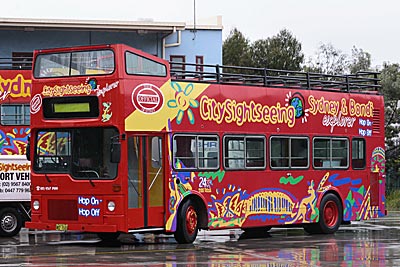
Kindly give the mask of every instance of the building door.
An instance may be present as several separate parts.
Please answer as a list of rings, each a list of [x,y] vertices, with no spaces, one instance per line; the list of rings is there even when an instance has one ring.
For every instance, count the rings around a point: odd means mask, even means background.
[[[155,227],[164,227],[164,207],[163,203],[164,197],[164,183],[163,160],[163,140],[162,136],[132,136],[128,138],[128,228]]]

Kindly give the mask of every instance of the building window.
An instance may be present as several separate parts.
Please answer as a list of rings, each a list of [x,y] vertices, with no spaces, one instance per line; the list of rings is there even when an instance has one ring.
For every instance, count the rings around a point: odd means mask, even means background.
[[[353,169],[364,169],[366,165],[365,148],[365,140],[360,138],[356,138],[352,140],[352,165]]]
[[[313,141],[313,160],[315,168],[347,168],[349,164],[348,163],[349,148],[348,139],[344,138],[315,137]]]
[[[13,52],[12,55],[12,68],[15,69],[31,69],[32,67],[33,52]]]
[[[30,109],[29,104],[3,104],[0,111],[1,113],[1,125],[30,125]]]
[[[309,164],[309,141],[307,137],[292,137],[287,136],[283,137],[271,137],[270,142],[270,161],[271,168],[308,168]]]
[[[196,56],[196,72],[203,72],[204,70],[204,65],[203,67],[204,61],[204,57],[202,56]]]
[[[185,56],[181,55],[171,55],[170,58],[170,63],[171,73],[179,77],[183,75],[185,70]]]
[[[266,165],[265,154],[265,137],[263,136],[259,137],[255,136],[225,136],[224,143],[224,167],[227,169],[264,169]]]

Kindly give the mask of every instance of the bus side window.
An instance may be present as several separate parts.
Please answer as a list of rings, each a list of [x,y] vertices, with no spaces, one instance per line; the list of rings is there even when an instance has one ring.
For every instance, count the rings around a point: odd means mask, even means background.
[[[361,138],[354,138],[352,141],[352,165],[353,169],[364,169],[366,165],[365,148],[365,140]]]
[[[181,168],[188,168],[195,167],[195,163],[193,154],[191,150],[192,137],[190,136],[176,136],[175,138],[176,144],[176,148],[175,159],[181,161],[183,165]]]
[[[206,167],[210,168],[214,168],[218,167],[218,153],[216,152],[209,152],[207,155],[208,159],[205,161],[207,162]]]

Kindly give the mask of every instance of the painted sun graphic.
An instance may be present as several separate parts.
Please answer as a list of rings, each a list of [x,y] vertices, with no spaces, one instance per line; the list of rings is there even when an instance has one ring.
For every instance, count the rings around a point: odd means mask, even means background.
[[[195,119],[194,114],[191,108],[196,108],[199,106],[199,102],[195,99],[190,96],[194,88],[194,84],[190,83],[186,85],[184,90],[179,83],[175,82],[171,82],[171,86],[175,91],[175,99],[169,100],[167,104],[169,108],[179,109],[178,110],[176,121],[179,125],[183,119],[185,111],[187,111],[187,116],[191,124],[194,124]]]

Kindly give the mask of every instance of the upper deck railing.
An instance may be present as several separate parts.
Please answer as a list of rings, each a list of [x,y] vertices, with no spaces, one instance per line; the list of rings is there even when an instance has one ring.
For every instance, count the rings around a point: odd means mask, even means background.
[[[0,70],[31,70],[32,68],[32,57],[26,57],[10,58],[6,58],[0,57]]]
[[[294,88],[298,88],[314,90],[326,90],[338,92],[355,92],[375,94],[379,93],[380,86],[378,77],[379,73],[366,71],[355,73],[357,74],[337,75],[299,71],[279,70],[273,69],[231,66],[199,64],[176,62],[170,62],[171,69],[170,72],[172,79],[208,82],[213,83],[277,87]],[[4,69],[8,70],[13,69],[28,70],[32,69],[32,57],[19,57],[17,58],[0,58],[0,70]]]
[[[171,78],[178,80],[185,80],[211,82],[223,84],[234,84],[275,87],[296,88],[315,90],[326,90],[338,92],[358,92],[363,93],[378,94],[380,86],[378,77],[379,73],[366,71],[360,72],[356,74],[340,75],[333,75],[318,73],[260,68],[229,66],[183,63],[181,62],[170,62],[171,70]]]

